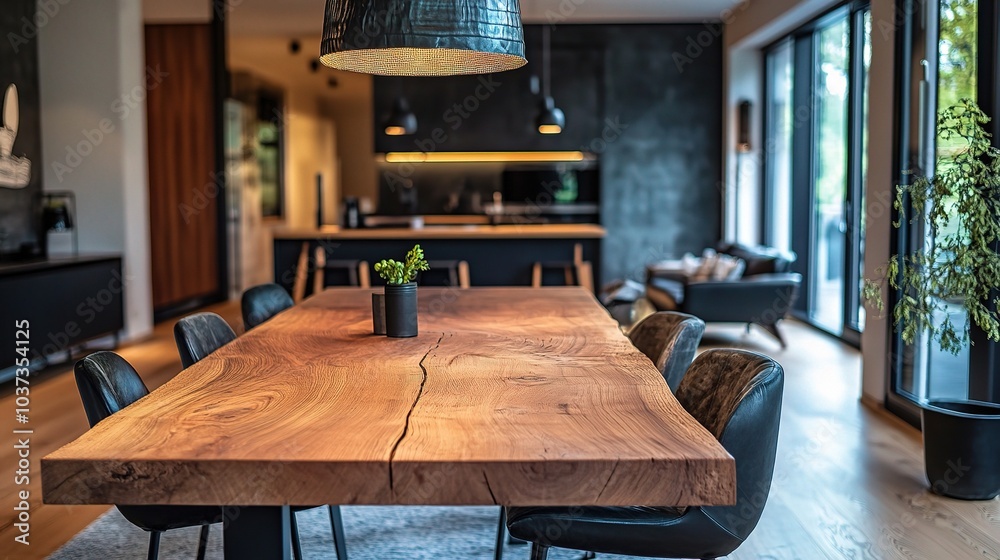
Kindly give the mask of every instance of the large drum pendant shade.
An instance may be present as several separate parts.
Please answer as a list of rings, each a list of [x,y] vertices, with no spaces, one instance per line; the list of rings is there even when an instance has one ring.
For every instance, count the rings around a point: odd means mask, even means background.
[[[518,68],[525,65],[523,35],[518,0],[327,0],[321,49],[321,62],[336,69],[379,75],[414,76],[431,76],[492,73]]]

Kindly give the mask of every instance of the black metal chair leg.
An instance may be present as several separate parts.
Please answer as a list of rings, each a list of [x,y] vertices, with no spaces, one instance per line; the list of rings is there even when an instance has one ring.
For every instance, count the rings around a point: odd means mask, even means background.
[[[197,560],[204,560],[206,554],[210,525],[202,525],[200,532],[198,547]]]
[[[301,548],[301,544],[298,531],[295,512],[290,512],[290,522],[291,540],[293,557],[297,560],[303,560],[303,556]]]
[[[328,505],[331,521],[331,525],[334,543],[335,548],[338,560],[347,560],[346,539],[340,506]]]
[[[506,513],[503,506],[501,506],[499,515],[494,554],[494,560],[502,560],[503,552],[504,536],[506,532]]]
[[[547,560],[547,556],[549,548],[548,546],[542,545],[536,542],[532,546],[531,556],[531,560]]]
[[[785,340],[778,328],[776,323],[769,324],[760,324],[761,327],[770,334],[777,339],[780,344],[782,349],[786,349],[787,345]]]
[[[161,532],[157,531],[151,531],[150,533],[148,555],[148,560],[158,560],[159,547]]]

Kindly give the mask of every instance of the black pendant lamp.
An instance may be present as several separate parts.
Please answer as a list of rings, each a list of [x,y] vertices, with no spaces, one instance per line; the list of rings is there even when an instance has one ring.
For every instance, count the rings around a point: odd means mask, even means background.
[[[403,97],[397,97],[390,113],[384,124],[384,131],[386,135],[396,136],[403,135],[411,135],[415,133],[417,129],[417,120],[415,114],[410,110],[407,100]]]
[[[321,61],[326,65],[337,69],[377,75],[429,76],[494,73],[518,68],[525,64],[523,34],[518,0],[327,0],[321,46]]]
[[[550,91],[550,28],[547,24],[543,29],[543,97],[540,104],[539,113],[536,118],[536,126],[540,134],[560,134],[565,124],[565,116],[562,110],[556,107]]]

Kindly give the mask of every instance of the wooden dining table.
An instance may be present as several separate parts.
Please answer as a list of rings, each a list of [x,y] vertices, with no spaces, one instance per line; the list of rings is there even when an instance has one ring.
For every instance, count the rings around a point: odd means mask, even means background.
[[[372,335],[371,289],[339,288],[326,290],[247,332],[132,405],[106,419],[74,441],[42,459],[43,498],[49,504],[223,505],[225,558],[289,558],[289,505],[451,505],[682,506],[735,504],[735,463],[719,442],[679,405],[653,363],[633,346],[590,292],[577,288],[419,288],[419,336],[410,339]]]

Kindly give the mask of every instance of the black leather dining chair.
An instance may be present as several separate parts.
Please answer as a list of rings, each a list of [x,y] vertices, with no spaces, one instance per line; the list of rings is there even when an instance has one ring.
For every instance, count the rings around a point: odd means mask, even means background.
[[[782,367],[769,357],[741,350],[709,350],[695,360],[676,392],[677,399],[723,446],[736,460],[737,502],[731,506],[655,507],[515,507],[506,509],[507,526],[512,536],[533,542],[531,560],[546,560],[549,546],[617,554],[652,557],[713,559],[731,554],[743,543],[755,527],[761,515],[770,489],[776,453],[783,383]]]
[[[253,287],[243,292],[241,300],[241,308],[245,331],[248,331],[294,305],[292,298],[284,288],[277,284],[271,283]]]
[[[637,324],[629,331],[628,336],[632,343],[652,361],[661,372],[671,390],[676,391],[695,355],[705,330],[705,323],[695,316],[674,312],[660,312],[650,315]]]
[[[90,355],[77,362],[75,368],[75,377],[89,424],[93,426],[148,394],[148,390],[135,370],[126,360],[113,352],[101,351]],[[155,506],[115,505],[121,514],[131,523],[150,533],[148,559],[154,560],[158,557],[160,537],[163,532],[179,528],[201,526],[197,556],[198,560],[204,560],[210,524],[222,521],[222,508],[213,506]]]
[[[181,319],[174,327],[175,338],[183,366],[187,368],[201,360],[236,338],[235,332],[222,317],[214,313],[204,312],[194,314]],[[339,506],[328,506],[334,543],[338,560],[347,560],[346,543],[343,527],[342,515]],[[321,506],[293,506],[291,520],[292,545],[295,558],[301,560],[303,556],[294,513],[300,511]]]
[[[184,317],[175,324],[174,329],[175,340],[183,368],[187,368],[203,359],[226,344],[236,339],[236,334],[227,322],[217,314],[209,312],[201,312]]]

